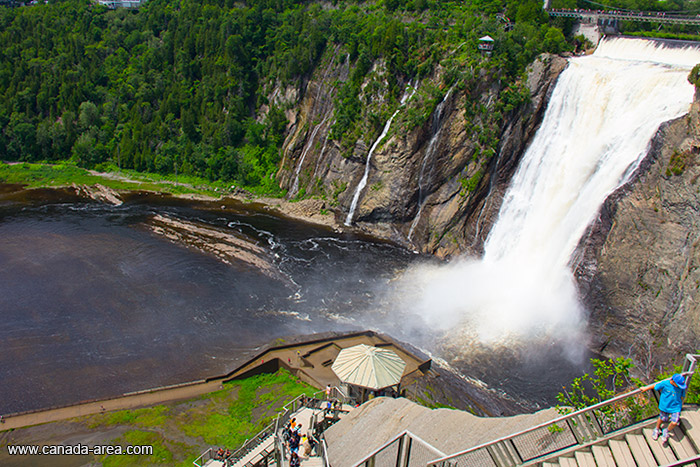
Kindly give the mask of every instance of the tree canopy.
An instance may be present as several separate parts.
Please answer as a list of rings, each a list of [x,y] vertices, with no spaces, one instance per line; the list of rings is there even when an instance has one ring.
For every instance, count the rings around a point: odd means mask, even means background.
[[[477,38],[486,33],[496,37],[500,44],[488,66],[498,78],[513,82],[536,55],[543,51],[560,52],[568,47],[560,29],[548,25],[538,0],[475,0],[471,2],[423,0],[380,0],[374,3],[320,2],[285,0],[150,0],[138,10],[111,10],[86,0],[50,0],[45,4],[0,10],[0,152],[6,160],[72,160],[88,168],[109,161],[126,168],[167,173],[176,171],[230,181],[272,192],[279,190],[274,180],[287,123],[284,110],[268,104],[269,83],[298,83],[312,74],[330,46],[344,48],[353,68],[349,79],[337,87],[333,139],[358,137],[356,125],[363,104],[357,96],[364,77],[377,59],[383,58],[392,76],[407,80],[426,76],[440,61],[455,68],[478,63]],[[496,15],[507,11],[515,20],[515,28],[506,31]],[[402,90],[392,82],[390,98],[397,99]],[[454,50],[460,47],[461,62],[454,62]],[[448,76],[459,77],[458,69]]]

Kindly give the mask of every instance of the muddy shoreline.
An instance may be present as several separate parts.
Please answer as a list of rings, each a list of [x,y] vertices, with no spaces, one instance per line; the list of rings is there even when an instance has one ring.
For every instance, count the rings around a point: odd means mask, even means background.
[[[338,231],[342,230],[342,224],[338,222],[329,204],[323,200],[310,198],[297,201],[292,201],[280,198],[259,196],[239,188],[234,188],[233,192],[216,197],[198,194],[170,194],[170,196],[182,199],[215,203],[219,201],[233,200],[243,203],[254,203],[265,209],[270,210],[287,217],[302,221],[330,227]],[[118,174],[90,171],[91,174],[108,179],[134,183],[141,182]],[[127,192],[132,190],[109,190],[116,194]],[[101,186],[95,191],[99,193],[104,191]],[[194,189],[191,185],[181,185]]]

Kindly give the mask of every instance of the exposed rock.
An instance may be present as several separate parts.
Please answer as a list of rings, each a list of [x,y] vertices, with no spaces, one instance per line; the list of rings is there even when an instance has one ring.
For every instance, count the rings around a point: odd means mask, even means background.
[[[243,265],[252,268],[269,277],[291,286],[289,279],[281,273],[275,265],[271,256],[266,250],[257,244],[256,240],[247,237],[240,233],[228,230],[218,229],[211,226],[183,220],[157,214],[151,217],[146,224],[147,228],[156,234],[162,236],[175,243],[189,247],[214,256],[227,264],[236,265]]]
[[[688,115],[663,125],[652,143],[650,152],[632,181],[609,198],[603,208],[599,219],[583,242],[585,254],[576,271],[591,309],[591,328],[595,347],[609,356],[633,356],[644,372],[650,373],[658,364],[670,361],[680,361],[678,355],[697,350],[700,343],[700,215],[700,167],[697,163],[700,150],[700,128],[698,95]]]
[[[563,57],[543,55],[529,68],[527,85],[531,95],[531,101],[504,115],[499,146],[495,157],[484,156],[479,137],[481,132],[491,130],[481,113],[470,110],[477,106],[492,112],[501,88],[500,79],[482,72],[461,88],[442,89],[443,103],[424,90],[432,86],[440,87],[442,69],[422,82],[410,84],[418,91],[401,107],[387,135],[374,152],[370,164],[367,183],[360,196],[353,222],[355,227],[442,257],[467,251],[478,252],[500,206],[500,199],[527,143],[539,124],[554,82],[567,63]],[[389,104],[376,97],[386,93],[385,67],[376,62],[362,88],[375,90],[361,97],[366,102],[377,107],[377,114],[385,116],[379,125],[366,124],[367,130],[348,151],[330,137],[334,107],[335,87],[329,84],[347,78],[350,69],[349,58],[336,49],[314,73],[312,78],[304,87],[304,94],[289,129],[278,179],[292,197],[303,191],[325,197],[335,212],[337,223],[344,223],[357,186],[364,173],[369,148],[393,110],[383,107]],[[433,111],[422,124],[415,125],[415,116],[432,107]],[[399,83],[408,89],[408,83]]]
[[[101,202],[116,205],[121,205],[123,202],[118,192],[110,188],[104,186],[100,184],[96,184],[91,186],[85,185],[78,185],[72,184],[78,195],[85,196]]]

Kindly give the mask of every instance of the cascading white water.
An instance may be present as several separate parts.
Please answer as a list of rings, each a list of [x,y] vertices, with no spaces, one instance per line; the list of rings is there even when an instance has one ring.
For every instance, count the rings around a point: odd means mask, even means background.
[[[557,82],[540,128],[525,154],[506,194],[497,220],[486,241],[482,260],[462,258],[444,266],[418,266],[402,278],[401,294],[405,303],[434,328],[457,330],[482,343],[497,344],[544,336],[574,339],[582,329],[582,312],[569,262],[586,227],[595,219],[601,205],[609,194],[627,181],[646,154],[652,137],[662,123],[686,114],[695,91],[686,79],[690,68],[700,61],[700,48],[639,39],[618,38],[604,40],[592,56],[573,58]]]
[[[412,87],[409,85],[401,100],[399,108],[393,113],[386,123],[380,135],[371,147],[367,157],[364,174],[357,186],[351,203],[350,209],[346,218],[345,223],[346,226],[350,226],[352,222],[359,198],[363,189],[365,188],[369,174],[371,158],[376,149],[387,134],[393,120],[408,100],[412,97],[416,90],[415,87],[409,95],[408,89]]]
[[[317,157],[312,178],[312,180],[316,180],[318,175],[318,171],[324,156],[327,145],[331,133],[332,132],[328,131],[325,138],[318,157]],[[336,120],[332,120],[334,121],[330,124],[330,128],[332,128]]]
[[[319,130],[329,118],[328,114],[320,124],[315,127],[303,150],[298,164],[295,170],[295,178],[291,189],[289,193],[289,199],[297,195],[299,188],[299,177],[306,155],[313,144],[316,135]],[[324,89],[328,81],[328,75],[332,67],[332,61],[328,65],[320,82],[321,90],[318,92],[317,97],[313,102],[311,113],[312,116],[320,100],[321,106],[321,114],[325,114],[330,99],[324,98]],[[335,52],[336,54],[338,49],[336,45]],[[325,139],[328,140],[328,134]]]
[[[444,106],[451,93],[453,88],[450,88],[441,102],[437,106],[433,115],[432,130],[433,135],[428,144],[424,156],[419,174],[418,186],[419,190],[418,211],[413,220],[410,227],[407,239],[411,241],[414,230],[421,217],[425,199],[424,191],[426,187],[425,185],[430,183],[433,171],[433,165],[431,164],[426,176],[426,170],[428,163],[432,158],[435,152],[442,128],[440,124]]]
[[[302,152],[300,159],[295,171],[295,177],[292,188],[290,192],[290,198],[295,196],[298,192],[299,186],[299,177],[301,169],[307,153],[312,146],[316,135],[319,129],[323,126],[326,121],[328,117],[328,115],[320,124],[316,126],[312,132],[308,141]]]

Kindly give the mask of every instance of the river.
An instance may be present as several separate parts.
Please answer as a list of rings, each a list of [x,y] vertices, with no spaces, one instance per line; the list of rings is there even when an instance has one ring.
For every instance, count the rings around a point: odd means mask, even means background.
[[[368,310],[375,291],[402,270],[415,255],[391,244],[275,216],[261,208],[232,201],[209,203],[185,201],[157,195],[133,194],[119,207],[81,199],[64,190],[14,193],[7,186],[0,198],[0,345],[0,413],[29,410],[209,377],[229,371],[243,352],[282,336],[359,328],[355,310]],[[224,262],[212,255],[157,235],[147,227],[155,215],[229,231],[260,247],[279,275],[271,277],[242,261]]]

